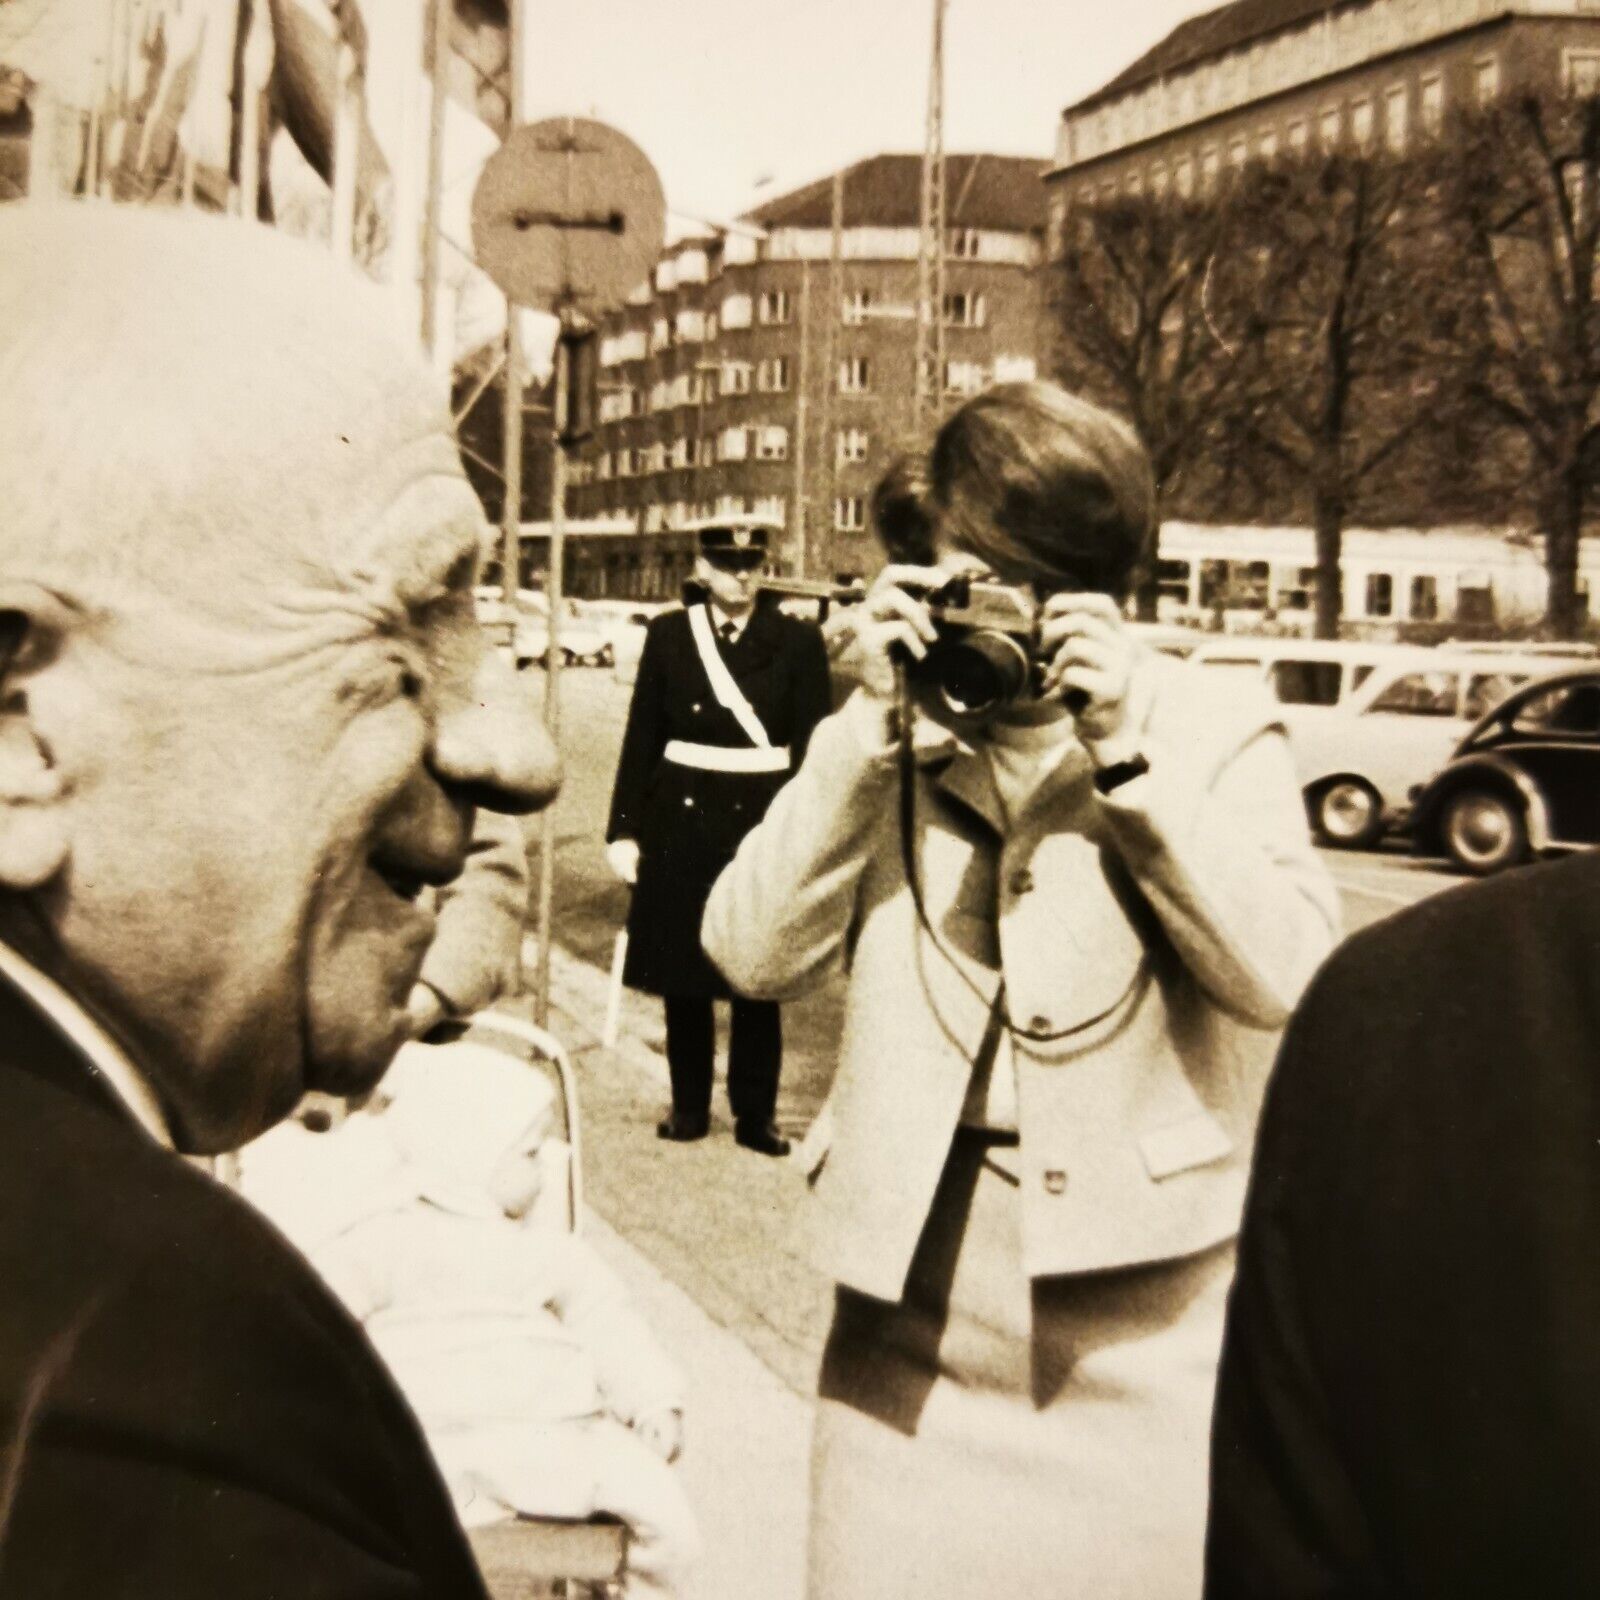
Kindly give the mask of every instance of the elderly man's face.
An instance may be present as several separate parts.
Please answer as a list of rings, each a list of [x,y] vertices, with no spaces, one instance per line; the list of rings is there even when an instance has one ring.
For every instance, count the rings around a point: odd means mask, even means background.
[[[538,716],[507,666],[487,650],[471,610],[481,513],[439,439],[383,455],[379,439],[349,527],[324,534],[280,527],[276,581],[215,606],[135,609],[82,630],[36,695],[61,697],[36,709],[57,729],[57,760],[76,774],[69,882],[58,914],[75,981],[158,1075],[157,1086],[186,1148],[226,1148],[283,1115],[307,1088],[347,1095],[371,1087],[408,1031],[405,1003],[435,926],[424,892],[460,872],[477,803],[524,812],[552,798],[559,772]]]

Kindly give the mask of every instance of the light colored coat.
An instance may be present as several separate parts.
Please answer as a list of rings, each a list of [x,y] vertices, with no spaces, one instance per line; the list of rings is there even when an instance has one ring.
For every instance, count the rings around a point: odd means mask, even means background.
[[[842,959],[851,969],[827,1155],[814,1188],[813,1243],[817,1264],[837,1281],[883,1299],[898,1299],[992,1022],[990,999],[1002,974],[1010,1018],[1035,1033],[1081,1029],[1055,1044],[1001,1038],[996,1072],[1015,1064],[1024,1264],[1030,1275],[1076,1273],[1190,1254],[1233,1236],[1238,1228],[1253,1132],[1279,1029],[1337,934],[1337,894],[1310,844],[1284,729],[1262,691],[1152,656],[1135,673],[1146,775],[1100,797],[1087,754],[1076,744],[1007,830],[986,758],[949,738],[918,754],[916,855],[926,910],[944,951],[919,926],[899,847],[897,760],[869,706],[857,698],[818,727],[805,762],[713,889],[703,925],[705,947],[740,992],[782,1000],[814,987]],[[957,961],[980,995],[950,969]]]

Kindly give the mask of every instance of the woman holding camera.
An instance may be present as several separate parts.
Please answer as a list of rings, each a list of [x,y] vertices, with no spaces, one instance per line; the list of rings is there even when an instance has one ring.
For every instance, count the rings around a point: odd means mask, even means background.
[[[878,508],[893,554],[858,616],[855,696],[817,729],[803,765],[713,889],[702,930],[707,950],[738,991],[778,999],[805,991],[842,961],[850,971],[841,1054],[812,1208],[814,1253],[839,1286],[814,1438],[810,1592],[822,1595],[1198,1596],[1212,1390],[1254,1125],[1278,1030],[1336,935],[1337,897],[1311,848],[1283,727],[1266,696],[1144,652],[1122,623],[1122,603],[1153,535],[1153,489],[1146,454],[1121,422],[1048,384],[997,386],[949,418],[929,453],[924,494],[901,486]],[[1018,641],[970,618],[1019,605],[1038,620],[1021,678],[985,706],[973,687]],[[951,577],[966,576],[985,604],[947,605]]]

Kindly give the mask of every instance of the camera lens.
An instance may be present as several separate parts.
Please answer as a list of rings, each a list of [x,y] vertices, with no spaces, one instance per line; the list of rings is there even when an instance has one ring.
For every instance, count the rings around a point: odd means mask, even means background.
[[[1022,694],[1029,681],[1029,658],[1018,642],[1006,634],[982,629],[939,647],[929,658],[929,669],[949,710],[961,715],[979,715]]]

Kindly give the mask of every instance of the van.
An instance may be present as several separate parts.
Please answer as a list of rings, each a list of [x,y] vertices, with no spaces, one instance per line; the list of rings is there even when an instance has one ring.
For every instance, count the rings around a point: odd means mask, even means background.
[[[1212,636],[1189,653],[1188,662],[1211,671],[1234,671],[1260,678],[1280,704],[1290,706],[1336,707],[1345,703],[1378,667],[1426,662],[1434,653],[1424,647],[1353,641],[1322,641],[1275,637]]]

